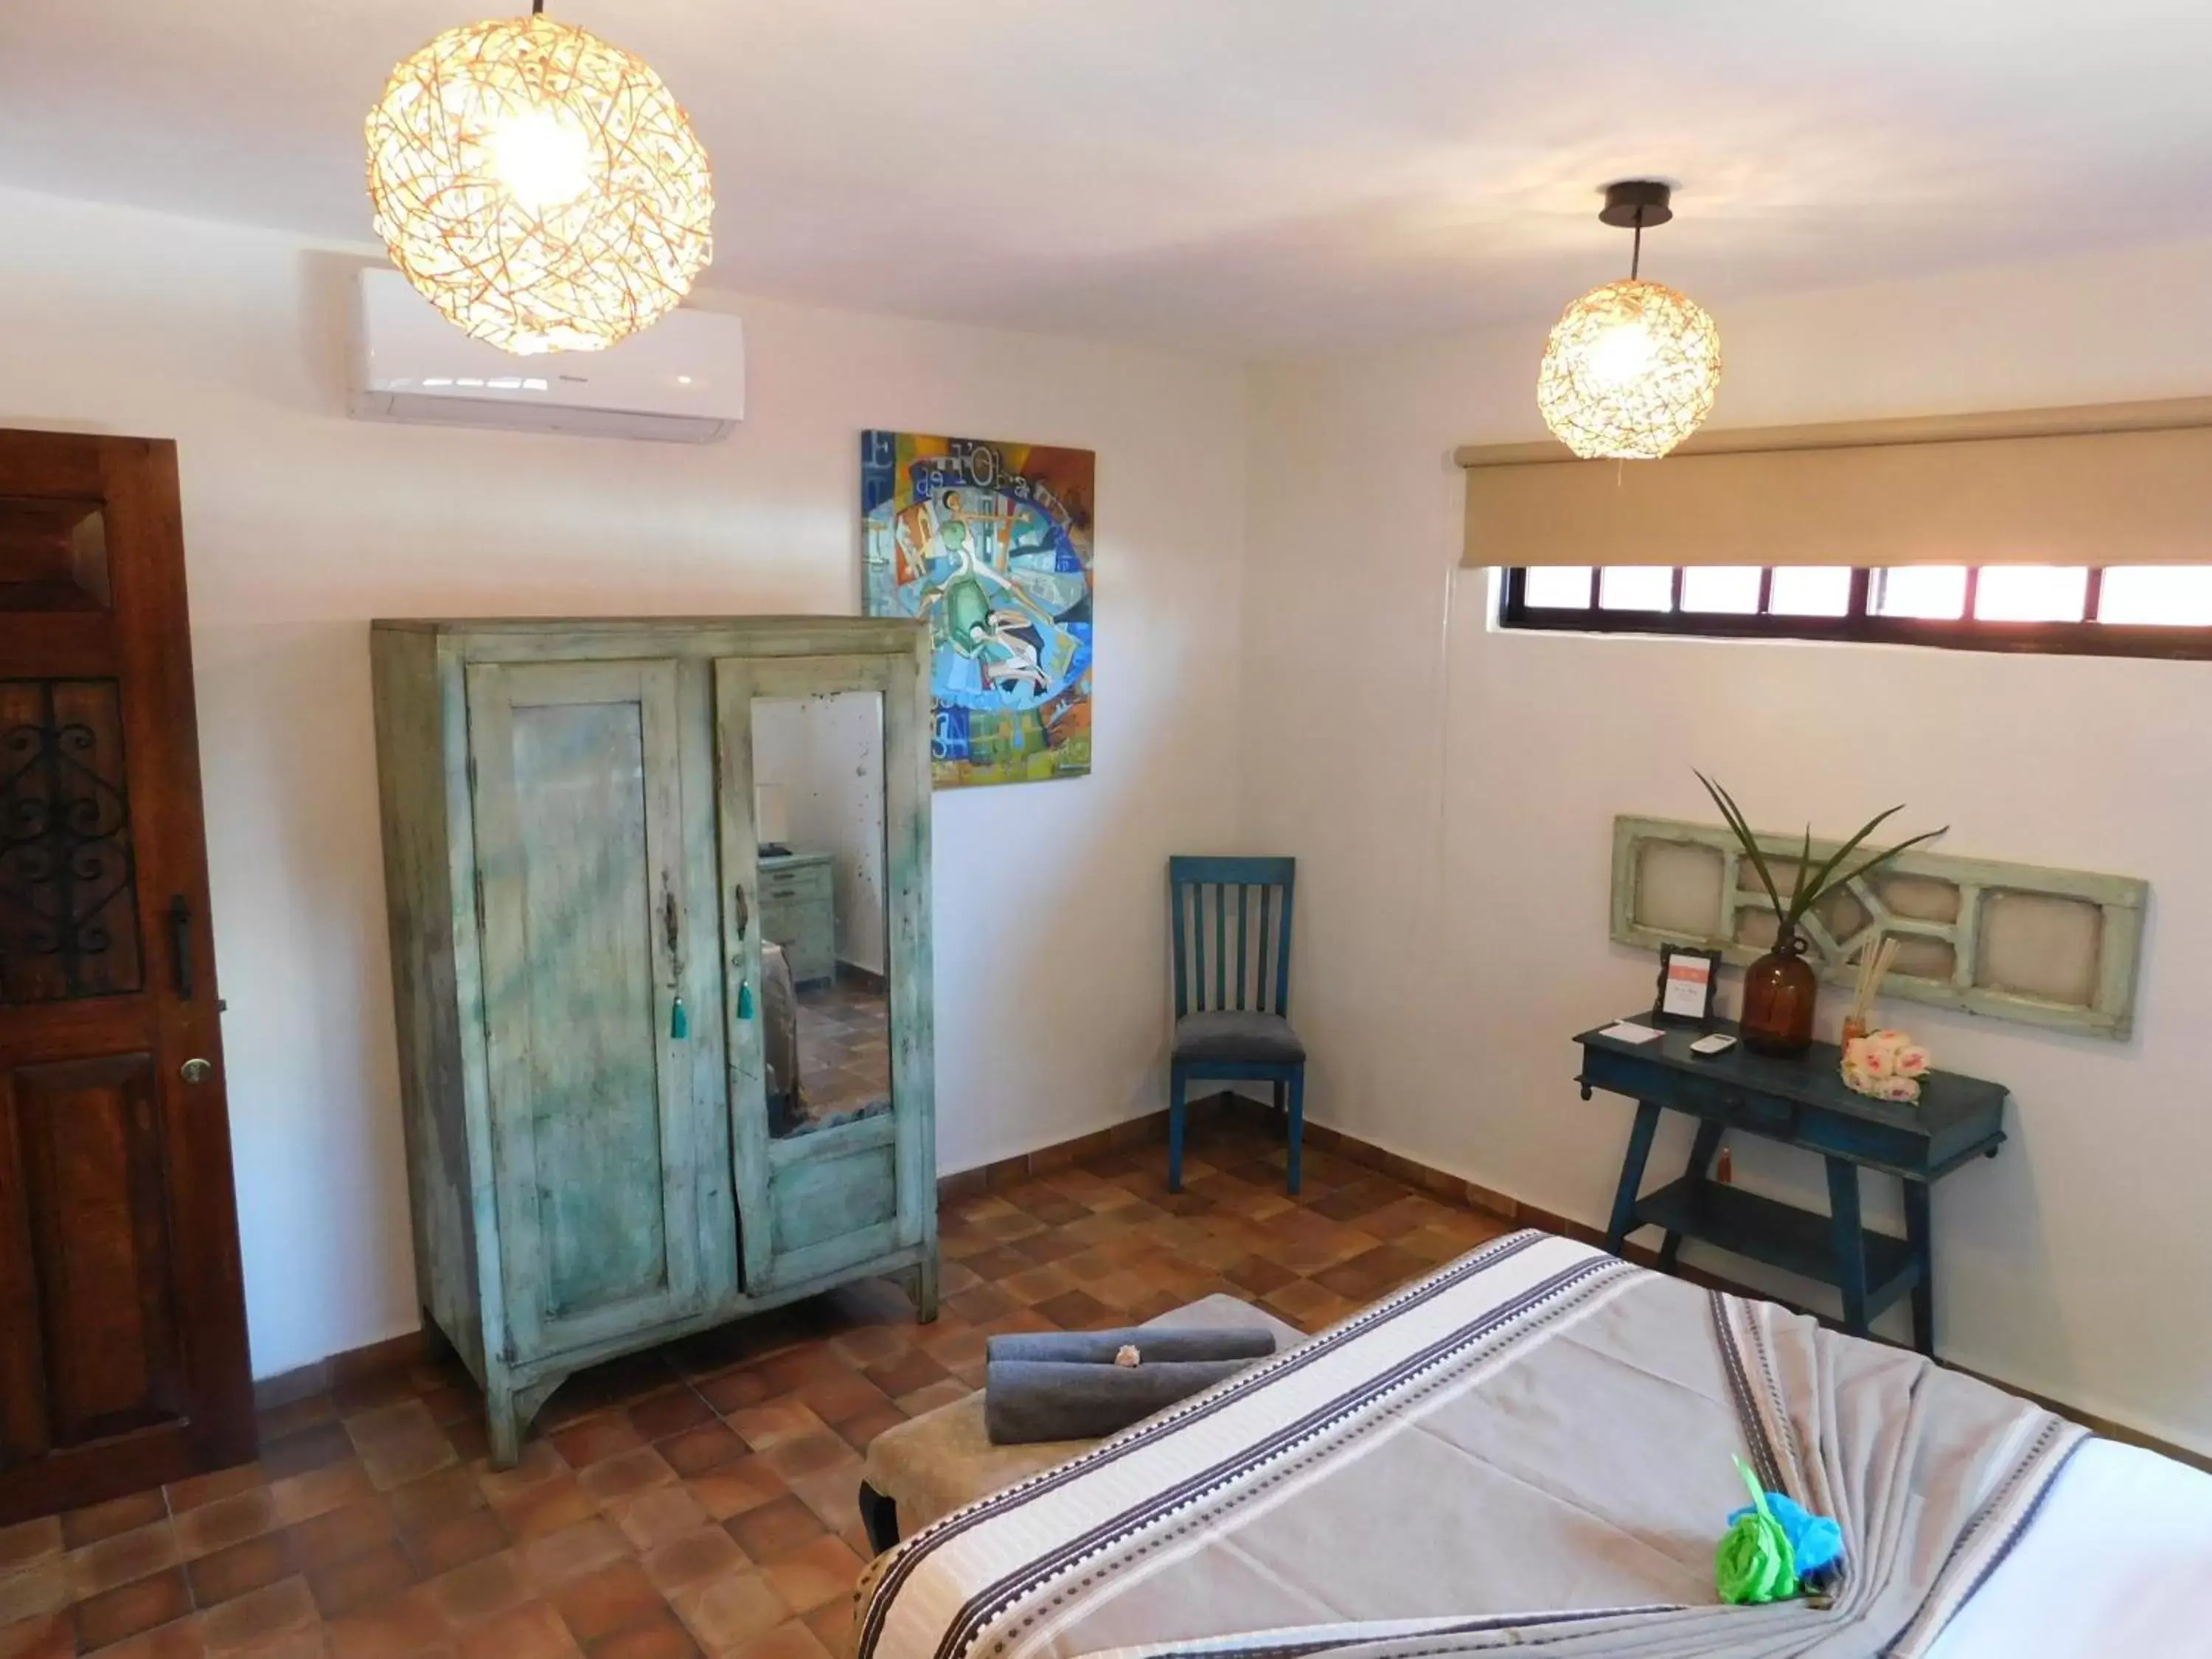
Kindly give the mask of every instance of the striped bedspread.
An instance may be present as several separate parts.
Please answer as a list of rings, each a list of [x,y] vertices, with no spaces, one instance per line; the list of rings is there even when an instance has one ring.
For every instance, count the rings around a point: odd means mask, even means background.
[[[1121,1653],[1418,1659],[1538,1644],[1557,1658],[1720,1655],[1726,1659],[1921,1653],[2016,1539],[2081,1431],[2040,1409],[1899,1350],[1841,1336],[1769,1304],[1712,1295],[1550,1235],[1522,1232],[1484,1247],[1338,1326],[1056,1468],[941,1520],[877,1560],[862,1580],[852,1638],[854,1659],[1063,1659]],[[1827,1597],[1753,1608],[1723,1607],[1713,1589],[1712,1551],[1742,1492],[1730,1454],[1751,1462],[1768,1485],[1843,1522],[1848,1565]]]

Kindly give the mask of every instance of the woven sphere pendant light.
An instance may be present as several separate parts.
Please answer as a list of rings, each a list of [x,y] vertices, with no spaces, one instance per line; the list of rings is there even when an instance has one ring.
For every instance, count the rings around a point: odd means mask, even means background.
[[[1550,333],[1539,377],[1538,405],[1549,428],[1579,457],[1649,459],[1662,458],[1698,428],[1713,408],[1723,368],[1718,331],[1710,314],[1679,291],[1633,276],[1599,287],[1570,304]],[[1671,217],[1666,185],[1638,181],[1610,188],[1603,220],[1636,228],[1639,266],[1641,229]]]
[[[410,282],[466,333],[518,354],[599,349],[652,323],[680,301],[711,256],[712,181],[708,159],[683,109],[645,62],[582,29],[536,14],[449,30],[398,64],[366,123],[368,185],[377,230]]]

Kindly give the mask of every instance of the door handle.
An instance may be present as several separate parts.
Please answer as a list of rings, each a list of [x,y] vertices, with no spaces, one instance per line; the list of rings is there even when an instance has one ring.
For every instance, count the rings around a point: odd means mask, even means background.
[[[746,890],[744,884],[738,883],[732,886],[732,898],[736,937],[741,943],[745,938],[749,928],[750,915]]]
[[[674,894],[664,876],[663,921],[666,946],[672,965],[680,969],[680,960],[678,908]]]
[[[194,1057],[185,1060],[179,1067],[179,1075],[183,1081],[191,1085],[197,1085],[204,1082],[213,1074],[212,1062],[204,1058]]]
[[[167,913],[173,961],[173,975],[175,994],[179,1000],[189,1001],[193,998],[194,989],[191,949],[191,913],[186,899],[179,895],[173,896]]]

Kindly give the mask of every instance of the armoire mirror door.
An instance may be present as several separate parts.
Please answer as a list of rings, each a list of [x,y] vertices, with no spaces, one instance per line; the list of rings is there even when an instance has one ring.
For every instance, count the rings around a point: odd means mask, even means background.
[[[746,1290],[755,1292],[804,1284],[854,1261],[923,1242],[935,1173],[931,1134],[927,915],[928,793],[926,695],[910,658],[881,656],[724,659],[716,664],[728,1052]]]

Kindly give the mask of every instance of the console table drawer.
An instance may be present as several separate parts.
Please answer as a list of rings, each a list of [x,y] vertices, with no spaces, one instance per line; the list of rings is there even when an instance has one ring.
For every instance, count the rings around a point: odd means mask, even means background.
[[[1746,1087],[1722,1073],[1686,1075],[1667,1063],[1591,1046],[1585,1048],[1581,1080],[1587,1088],[1601,1089],[1743,1131],[1904,1173],[1927,1173],[1932,1163],[1930,1135],[1915,1127],[1873,1121],[1867,1115],[1839,1113],[1781,1094]]]

